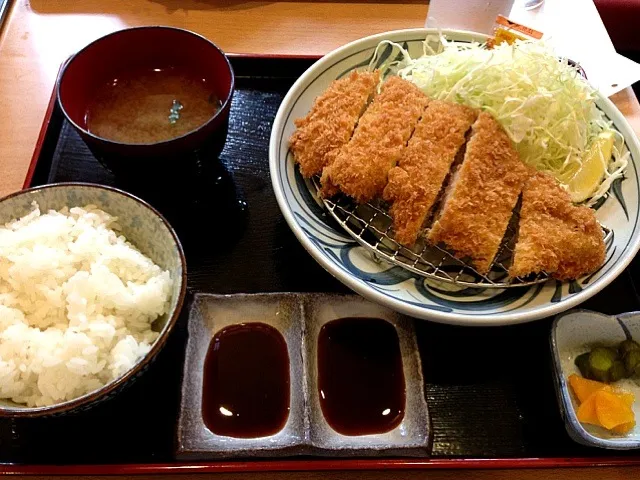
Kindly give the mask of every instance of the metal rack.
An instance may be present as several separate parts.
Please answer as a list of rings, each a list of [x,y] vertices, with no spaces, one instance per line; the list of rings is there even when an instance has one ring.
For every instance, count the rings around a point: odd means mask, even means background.
[[[405,246],[396,241],[392,234],[392,219],[384,205],[375,203],[358,204],[342,194],[332,198],[322,198],[321,200],[329,212],[344,229],[350,235],[376,258],[406,269],[425,278],[441,281],[468,288],[504,288],[525,287],[545,282],[550,278],[545,272],[524,277],[508,277],[508,271],[512,260],[516,237],[517,215],[512,219],[491,269],[487,274],[481,274],[468,262],[455,257],[451,252],[438,246],[429,245],[421,239],[411,248]],[[606,245],[613,239],[613,232],[602,225]],[[319,179],[313,178],[310,183],[315,195],[319,195]]]

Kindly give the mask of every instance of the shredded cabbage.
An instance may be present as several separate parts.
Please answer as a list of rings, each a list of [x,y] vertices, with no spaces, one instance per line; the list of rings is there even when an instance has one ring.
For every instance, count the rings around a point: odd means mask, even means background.
[[[597,93],[566,60],[561,60],[544,41],[518,41],[512,45],[503,43],[489,50],[483,44],[453,42],[441,37],[438,52],[432,48],[433,38],[425,40],[423,55],[414,59],[399,45],[385,40],[377,47],[391,45],[399,50],[401,59],[385,66],[390,71],[415,84],[431,97],[464,104],[490,112],[501,123],[516,146],[522,160],[536,169],[550,173],[565,187],[581,166],[583,156],[596,136],[603,131],[613,131],[616,137],[613,156],[606,168],[602,183],[588,203],[592,204],[607,193],[613,180],[622,176],[630,154],[624,150],[624,140],[621,134],[613,129],[612,124],[596,106]],[[376,51],[372,64],[378,60]]]

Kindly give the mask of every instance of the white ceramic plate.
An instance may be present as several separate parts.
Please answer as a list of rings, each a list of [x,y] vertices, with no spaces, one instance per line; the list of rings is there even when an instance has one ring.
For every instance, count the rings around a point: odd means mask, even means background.
[[[491,289],[464,288],[424,279],[401,268],[378,262],[331,220],[298,172],[288,148],[288,140],[295,129],[294,120],[307,114],[315,98],[323,92],[332,81],[354,69],[366,67],[380,41],[391,40],[405,45],[413,57],[421,54],[425,37],[437,33],[429,29],[412,29],[383,33],[352,42],[328,54],[307,70],[292,87],[282,102],[274,122],[270,142],[270,168],[273,186],[279,205],[289,225],[303,246],[324,268],[350,288],[369,299],[411,316],[445,323],[465,325],[500,325],[526,322],[554,315],[577,305],[597,293],[617,277],[631,261],[640,246],[640,237],[638,211],[639,191],[637,165],[640,160],[640,145],[632,129],[611,101],[601,97],[597,103],[624,136],[632,157],[624,180],[614,184],[611,195],[597,211],[599,221],[614,231],[614,238],[608,250],[605,265],[594,274],[572,282],[549,281],[529,288]],[[469,32],[444,30],[446,38],[462,41],[484,41],[486,36]]]
[[[615,316],[610,316],[586,310],[576,310],[559,316],[554,322],[551,334],[551,345],[554,369],[556,374],[555,383],[557,396],[567,432],[577,442],[585,445],[618,450],[636,449],[640,448],[640,425],[636,425],[629,433],[623,436],[613,434],[601,427],[580,423],[577,418],[578,404],[567,382],[568,375],[580,373],[574,363],[576,357],[595,346],[613,346],[627,339],[640,340],[640,312],[633,312]],[[633,408],[636,419],[640,418],[640,385],[635,379],[626,379],[615,384],[620,387],[635,394],[636,398]]]

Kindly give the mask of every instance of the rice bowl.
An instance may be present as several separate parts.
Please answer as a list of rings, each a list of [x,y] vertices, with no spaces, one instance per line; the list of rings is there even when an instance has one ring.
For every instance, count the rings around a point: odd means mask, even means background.
[[[127,381],[144,367],[163,345],[177,318],[185,291],[185,263],[180,245],[169,225],[152,208],[128,194],[104,187],[76,184],[62,184],[21,192],[0,200],[0,415],[41,414],[51,413],[89,403]]]

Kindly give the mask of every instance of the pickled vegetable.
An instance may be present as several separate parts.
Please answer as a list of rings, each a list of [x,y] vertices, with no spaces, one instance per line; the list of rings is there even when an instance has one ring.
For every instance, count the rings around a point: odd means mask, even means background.
[[[576,357],[574,362],[583,377],[605,383],[611,383],[634,376],[640,377],[640,344],[633,340],[629,339],[623,341],[617,346],[608,346],[610,347],[599,346]]]
[[[581,423],[585,423],[599,426],[601,425],[596,412],[596,408],[595,399],[596,398],[595,393],[588,397],[585,401],[581,403],[578,409],[576,414],[578,419]]]
[[[630,350],[623,356],[626,373],[628,376],[640,375],[640,350]]]
[[[601,426],[617,434],[623,435],[629,432],[636,425],[632,406],[636,398],[632,393],[621,391],[610,385],[583,378],[573,374],[568,378],[571,388],[578,399],[579,405],[576,411],[577,420],[583,423]]]
[[[571,374],[568,378],[570,386],[580,403],[584,402],[595,392],[607,386],[606,384],[585,378],[575,374]]]
[[[618,396],[630,407],[632,407],[632,406],[635,401],[635,396],[633,393],[629,392],[621,391],[617,391]]]
[[[618,348],[619,353],[622,357],[623,356],[632,351],[640,351],[640,344],[639,344],[633,340],[626,340],[622,342],[621,342]]]
[[[629,423],[634,421],[634,415],[632,410],[626,402],[613,392],[602,389],[594,393],[595,401],[595,410],[598,420],[603,427],[610,430],[621,425]]]
[[[576,357],[574,362],[580,371],[583,377],[588,378],[592,378],[591,372],[589,364],[589,360],[590,352],[586,352]]]
[[[605,347],[596,347],[590,352],[589,359],[589,366],[591,374],[594,379],[605,383],[609,382],[610,370],[612,369],[616,356],[613,351]]]
[[[612,428],[611,431],[618,434],[624,435],[634,428],[636,424],[635,420],[630,422],[622,424]]]
[[[623,379],[627,377],[627,371],[625,367],[625,363],[621,360],[615,360],[609,371],[609,376],[608,381],[612,383]]]

